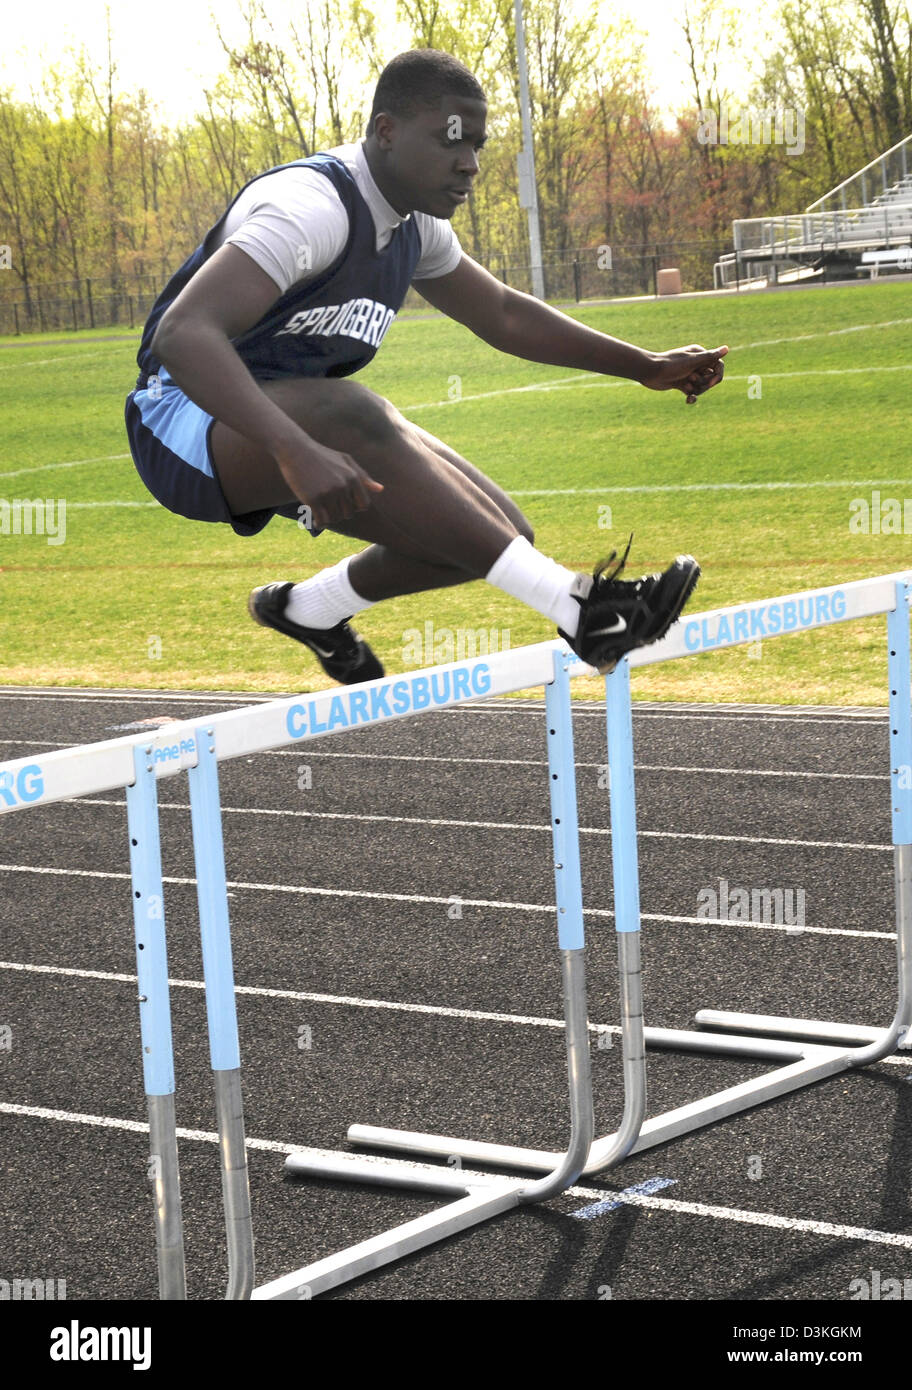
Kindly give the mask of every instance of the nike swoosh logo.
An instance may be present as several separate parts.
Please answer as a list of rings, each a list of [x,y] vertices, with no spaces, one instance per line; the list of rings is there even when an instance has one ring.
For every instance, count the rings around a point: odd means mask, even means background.
[[[597,630],[591,631],[585,635],[587,638],[605,635],[611,635],[625,631],[627,627],[626,621],[623,617],[619,616],[616,622],[613,626]]]
[[[333,649],[327,650],[321,648],[314,643],[310,642],[311,649],[320,657],[327,659],[331,658],[336,654]]]

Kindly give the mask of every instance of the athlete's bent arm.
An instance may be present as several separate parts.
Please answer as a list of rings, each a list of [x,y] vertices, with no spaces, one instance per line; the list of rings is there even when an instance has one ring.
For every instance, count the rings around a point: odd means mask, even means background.
[[[350,456],[326,447],[310,436],[262,390],[230,341],[257,323],[279,297],[278,286],[245,252],[229,244],[217,250],[191,279],[161,318],[150,348],[178,386],[196,405],[274,456],[293,493],[311,505],[316,523],[323,524],[328,518],[345,519],[369,507],[371,493],[383,490]]]
[[[465,254],[457,267],[447,275],[415,283],[418,290],[432,305],[464,325],[489,344],[506,353],[529,360],[630,379],[656,390],[680,389],[690,403],[722,379],[721,358],[728,352],[727,346],[708,351],[695,345],[665,353],[653,353],[593,330],[534,298],[506,286]]]

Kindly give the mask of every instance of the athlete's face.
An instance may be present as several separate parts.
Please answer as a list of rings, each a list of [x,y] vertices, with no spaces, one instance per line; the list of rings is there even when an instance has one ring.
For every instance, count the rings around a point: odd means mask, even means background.
[[[450,219],[466,198],[479,169],[478,154],[485,142],[486,102],[458,96],[444,96],[437,108],[421,108],[410,120],[385,114],[377,117],[373,128],[373,140],[378,151],[377,169],[371,169],[382,193],[399,214],[419,211],[441,219]]]

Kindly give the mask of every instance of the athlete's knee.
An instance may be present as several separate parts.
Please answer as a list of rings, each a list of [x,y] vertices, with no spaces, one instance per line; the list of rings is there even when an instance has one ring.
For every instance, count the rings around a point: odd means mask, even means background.
[[[356,383],[340,382],[329,382],[325,391],[320,393],[309,413],[309,423],[316,437],[322,437],[334,447],[357,454],[363,454],[367,451],[392,447],[400,439],[407,425],[404,419],[388,401]]]

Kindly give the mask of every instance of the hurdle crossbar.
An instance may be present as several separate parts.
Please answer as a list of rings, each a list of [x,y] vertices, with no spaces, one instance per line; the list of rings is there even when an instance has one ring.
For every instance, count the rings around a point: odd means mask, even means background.
[[[592,673],[557,641],[313,695],[294,696],[196,721],[177,721],[158,731],[10,761],[0,767],[0,815],[121,787],[126,790],[144,1079],[148,1111],[160,1295],[171,1300],[186,1298],[170,1010],[157,796],[158,780],[186,772],[189,778],[211,1062],[214,1076],[229,1270],[226,1298],[307,1299],[514,1207],[554,1196],[584,1173],[603,1172],[629,1155],[830,1075],[880,1059],[903,1043],[912,1019],[912,790],[912,720],[909,625],[912,572],[866,580],[703,613],[682,621],[660,644],[632,652],[606,680],[608,757],[611,774],[611,827],[624,1077],[624,1113],[617,1133],[594,1140],[584,959],[585,945],[569,680]],[[240,1062],[217,770],[220,761],[538,686],[544,687],[558,933],[563,988],[570,1123],[568,1148],[561,1153],[365,1126],[349,1128],[352,1143],[544,1173],[538,1182],[422,1164],[359,1159],[356,1155],[291,1154],[286,1165],[288,1173],[435,1192],[450,1199],[442,1208],[262,1286],[254,1287],[253,1239],[240,1078]],[[899,1001],[892,1024],[878,1033],[845,1025],[715,1013],[696,1016],[722,1029],[755,1027],[759,1036],[645,1028],[641,1012],[639,889],[629,668],[881,613],[888,614],[893,820],[897,906]],[[645,1045],[771,1059],[781,1064],[774,1072],[653,1119],[646,1119]]]

